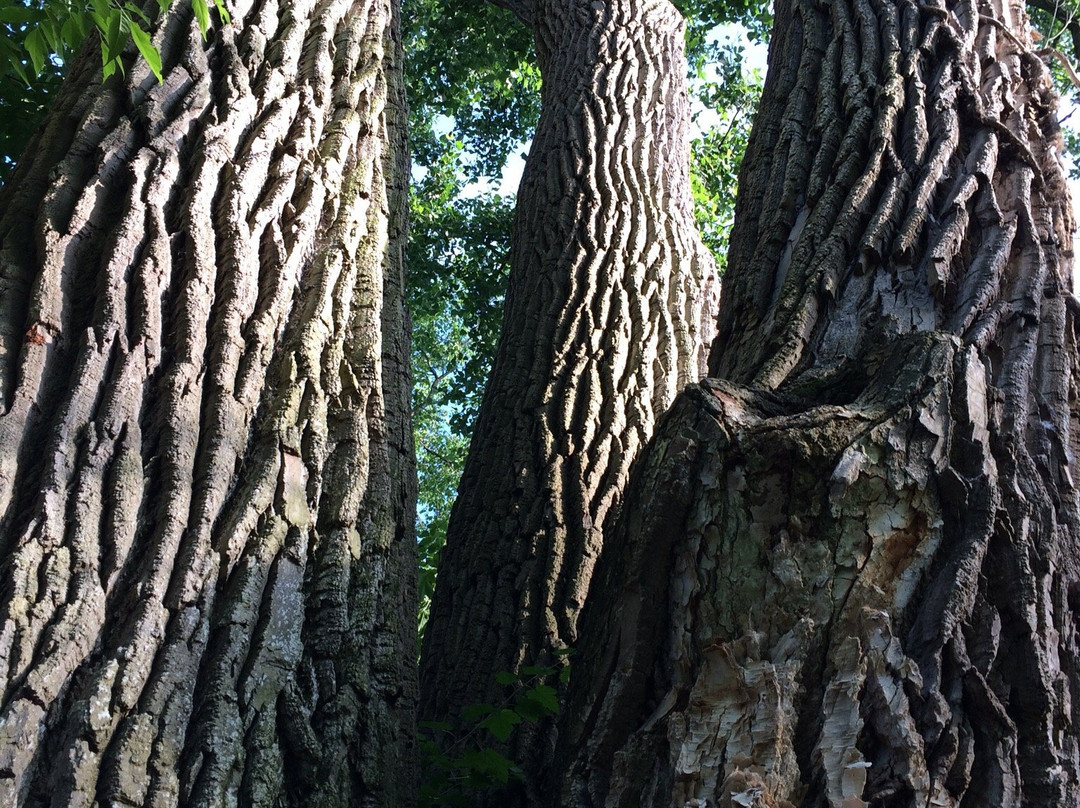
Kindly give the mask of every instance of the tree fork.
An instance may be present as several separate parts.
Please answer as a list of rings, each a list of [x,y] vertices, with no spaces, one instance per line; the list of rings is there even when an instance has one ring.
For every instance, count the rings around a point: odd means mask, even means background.
[[[415,486],[409,413],[408,324],[403,301],[407,160],[397,7],[388,0],[287,3],[242,0],[228,5],[234,19],[203,44],[187,3],[175,3],[152,28],[165,67],[160,85],[131,48],[126,77],[101,81],[99,56],[87,47],[0,199],[0,803],[11,806],[409,805],[415,801]]]
[[[1076,623],[1080,510],[1071,470],[1078,443],[1076,305],[1071,295],[1072,219],[1060,163],[1054,96],[1044,64],[1028,49],[1026,18],[1020,3],[793,2],[778,7],[766,89],[744,166],[710,380],[682,395],[645,451],[618,524],[605,544],[586,612],[559,751],[561,782],[550,790],[561,805],[965,806],[981,805],[1073,806],[1080,800],[1080,753],[1072,706],[1080,695]]]

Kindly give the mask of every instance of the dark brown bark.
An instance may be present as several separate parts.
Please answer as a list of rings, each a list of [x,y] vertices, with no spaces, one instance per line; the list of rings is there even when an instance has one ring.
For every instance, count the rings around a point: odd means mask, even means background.
[[[177,3],[154,28],[165,66],[161,85],[132,57],[126,79],[100,82],[100,59],[87,49],[0,201],[0,802],[6,806],[408,805],[415,801],[415,614],[414,475],[408,402],[408,326],[402,287],[407,165],[397,11],[391,0],[285,3],[230,1],[233,21],[202,43],[187,3]]]
[[[704,374],[704,351],[713,333],[714,267],[694,228],[688,178],[688,112],[681,17],[671,5],[625,0],[607,3],[576,1],[515,4],[513,9],[534,28],[543,81],[542,114],[519,192],[503,331],[450,523],[421,662],[421,718],[457,719],[468,704],[497,703],[506,696],[494,672],[553,661],[548,651],[575,643],[577,614],[584,603],[605,520],[618,505],[631,461],[681,387]],[[519,732],[513,756],[533,773],[550,761],[552,734],[546,729]]]
[[[1074,806],[1080,803],[1080,751],[1073,707],[1080,695],[1077,628],[1080,514],[1074,480],[1078,425],[1077,303],[1071,292],[1073,222],[1061,168],[1054,96],[1045,67],[1028,46],[1026,19],[1019,3],[851,1],[822,4],[793,0],[778,5],[767,87],[744,166],[710,380],[684,393],[658,429],[626,494],[629,505],[605,545],[584,617],[561,741],[561,804],[569,806]]]

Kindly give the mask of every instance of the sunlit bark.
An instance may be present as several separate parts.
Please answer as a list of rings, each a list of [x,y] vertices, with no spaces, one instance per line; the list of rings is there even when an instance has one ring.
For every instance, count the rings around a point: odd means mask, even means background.
[[[100,59],[89,46],[0,200],[0,802],[6,806],[408,805],[414,801],[415,601],[414,478],[408,405],[408,326],[403,304],[404,207],[407,173],[397,11],[390,1],[286,2],[230,1],[233,20],[203,44],[187,3],[177,3],[153,30],[165,63],[161,85],[132,53],[126,78],[100,82]]]
[[[577,617],[587,594],[605,520],[619,504],[630,464],[681,387],[703,375],[705,349],[713,335],[715,269],[695,230],[688,179],[688,105],[681,17],[668,2],[542,2],[513,4],[514,10],[534,29],[543,81],[542,113],[519,192],[503,331],[450,524],[422,656],[421,718],[457,719],[468,704],[499,702],[505,696],[494,672],[553,661],[548,651],[575,643]],[[552,728],[519,731],[513,756],[533,774],[551,762]]]

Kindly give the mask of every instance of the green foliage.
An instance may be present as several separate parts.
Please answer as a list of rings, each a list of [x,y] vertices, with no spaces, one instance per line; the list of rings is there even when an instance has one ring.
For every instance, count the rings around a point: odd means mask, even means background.
[[[476,704],[466,707],[457,726],[448,722],[421,722],[419,733],[422,779],[419,802],[421,808],[447,808],[473,805],[478,792],[503,785],[522,778],[522,769],[501,752],[519,726],[557,716],[560,711],[558,692],[550,682],[567,682],[570,670],[568,663],[561,666],[525,666],[517,673],[502,671],[495,674],[496,681],[506,688],[506,698],[498,705]],[[569,649],[561,649],[556,656],[564,657],[570,653]]]
[[[1029,0],[1027,6],[1030,23],[1035,32],[1036,47],[1044,50],[1051,49],[1060,52],[1075,64],[1080,55],[1080,0]]]
[[[767,0],[672,0],[686,19],[686,53],[691,76],[700,77],[715,56],[715,46],[712,41],[712,35],[716,27],[735,23],[745,29],[750,42],[766,42],[772,27],[772,3]]]
[[[19,78],[24,87],[30,87],[50,64],[59,67],[67,64],[91,31],[96,31],[101,52],[103,75],[106,79],[117,71],[124,72],[123,51],[130,38],[157,78],[161,80],[161,56],[147,31],[152,21],[142,7],[127,0],[0,0],[0,24],[4,28],[0,43],[0,72]],[[206,0],[191,0],[196,19],[205,39],[210,26],[210,15]],[[213,0],[223,24],[230,20],[223,0]],[[156,0],[162,13],[170,6],[172,0]]]
[[[403,13],[414,174],[411,201],[408,299],[413,318],[414,425],[419,476],[418,533],[421,632],[426,622],[437,566],[470,435],[499,335],[514,198],[483,190],[497,180],[509,155],[531,134],[539,115],[539,76],[531,58],[531,35],[514,18],[486,3],[444,5],[437,0],[408,1]]]
[[[443,151],[413,187],[408,255],[410,278],[408,297],[413,317],[413,411],[419,475],[418,532],[420,563],[420,627],[424,627],[435,582],[435,573],[472,428],[499,333],[502,302],[508,272],[507,249],[513,201],[490,193],[467,197],[461,169],[463,143],[443,137]]]
[[[123,55],[129,39],[160,82],[163,60],[149,33],[153,23],[143,7],[126,0],[0,0],[0,182],[5,181],[13,168],[15,161],[35,131],[62,79],[67,66],[91,34],[96,35],[101,55],[103,80],[124,69]],[[211,21],[207,0],[191,0],[193,11],[203,36],[207,36]],[[224,25],[231,20],[223,0],[212,0],[215,10]],[[156,0],[162,13],[168,9],[173,0]]]
[[[1070,177],[1080,180],[1080,120],[1076,113],[1077,107],[1080,103],[1080,89],[1077,85],[1080,61],[1080,0],[1029,0],[1028,9],[1037,47],[1043,53],[1060,96],[1062,117],[1061,124]]]
[[[406,71],[410,102],[410,134],[415,164],[428,168],[442,161],[446,148],[438,133],[440,123],[449,120],[462,149],[458,165],[467,179],[498,178],[508,156],[531,134],[539,115],[539,74],[532,57],[532,34],[509,13],[488,3],[445,3],[440,0],[407,0],[402,13],[407,56]]]
[[[51,98],[61,84],[65,67],[85,38],[88,29],[81,16],[72,14],[65,2],[37,0],[0,0],[0,181],[5,181],[13,168],[15,161],[29,141],[48,107]]]
[[[695,215],[703,240],[713,253],[722,272],[725,266],[728,237],[733,222],[738,172],[749,136],[754,112],[758,106],[764,78],[757,69],[746,69],[744,48],[738,43],[707,41],[700,50],[707,57],[698,73],[691,79],[691,91],[700,106],[694,120],[710,119],[712,125],[703,129],[692,142],[691,183],[695,206]]]
[[[43,118],[53,96],[59,89],[63,76],[62,67],[49,62],[30,86],[13,73],[0,71],[0,183],[5,182],[13,169],[16,161],[28,143]]]

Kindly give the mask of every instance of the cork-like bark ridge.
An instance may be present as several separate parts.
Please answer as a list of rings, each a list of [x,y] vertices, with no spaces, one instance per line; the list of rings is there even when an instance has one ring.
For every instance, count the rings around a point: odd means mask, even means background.
[[[159,85],[132,51],[126,78],[101,82],[99,61],[89,45],[0,199],[0,803],[9,806],[407,805],[415,799],[414,476],[408,402],[408,325],[402,299],[407,162],[397,10],[385,0],[239,0],[228,4],[234,20],[202,43],[188,4],[178,3],[153,26],[165,74]]]

